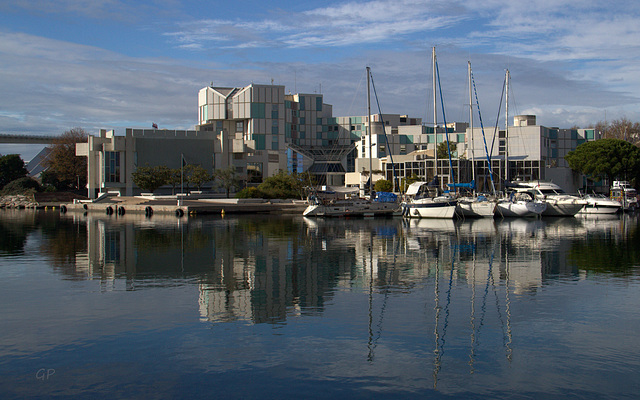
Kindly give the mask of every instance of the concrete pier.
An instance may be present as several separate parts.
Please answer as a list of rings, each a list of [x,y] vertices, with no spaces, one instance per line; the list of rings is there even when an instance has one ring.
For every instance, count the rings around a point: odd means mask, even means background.
[[[285,200],[200,198],[188,196],[135,196],[131,197],[117,196],[107,196],[97,201],[77,201],[60,205],[61,212],[97,212],[109,215],[140,214],[149,216],[155,214],[174,214],[178,216],[193,214],[209,214],[258,213],[281,214],[302,214],[307,205],[305,201]]]

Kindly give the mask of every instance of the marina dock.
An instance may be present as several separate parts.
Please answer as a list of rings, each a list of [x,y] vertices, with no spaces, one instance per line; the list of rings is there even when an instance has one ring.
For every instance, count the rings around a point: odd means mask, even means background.
[[[108,215],[141,214],[149,216],[155,214],[173,214],[180,216],[191,214],[213,214],[254,213],[283,214],[301,214],[307,205],[305,201],[299,200],[236,199],[198,197],[194,196],[134,196],[130,197],[118,196],[106,196],[95,201],[83,200],[76,200],[72,203],[60,204],[60,212],[100,212]]]

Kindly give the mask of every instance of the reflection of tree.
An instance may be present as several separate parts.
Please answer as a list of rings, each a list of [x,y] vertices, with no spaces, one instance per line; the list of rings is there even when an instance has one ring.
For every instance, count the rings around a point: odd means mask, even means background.
[[[76,266],[76,257],[78,253],[87,253],[87,244],[86,225],[74,223],[72,220],[60,219],[59,214],[45,213],[40,213],[38,221],[43,233],[43,238],[41,244],[41,251],[50,257],[54,269],[71,276],[77,275]]]
[[[634,231],[627,236],[626,240],[618,241],[611,237],[588,237],[586,241],[580,241],[573,243],[571,248],[568,254],[567,259],[576,264],[579,268],[590,272],[615,274],[624,276],[636,273],[637,269],[640,264],[640,236],[637,231]]]
[[[4,217],[0,219],[0,249],[0,251],[10,254],[22,253],[28,235],[37,228],[35,226],[33,215],[27,211],[21,211],[12,212],[2,211]],[[14,213],[23,213],[17,215]],[[18,216],[22,218],[15,218]]]

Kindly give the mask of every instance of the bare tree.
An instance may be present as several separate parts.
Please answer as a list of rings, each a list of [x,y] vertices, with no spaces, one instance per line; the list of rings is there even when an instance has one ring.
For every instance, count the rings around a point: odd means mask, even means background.
[[[48,169],[56,175],[59,181],[67,187],[79,190],[86,185],[87,177],[87,159],[84,157],[77,157],[75,151],[75,144],[81,142],[86,142],[88,134],[81,128],[74,128],[65,132],[57,139],[51,147],[51,153],[47,163]]]

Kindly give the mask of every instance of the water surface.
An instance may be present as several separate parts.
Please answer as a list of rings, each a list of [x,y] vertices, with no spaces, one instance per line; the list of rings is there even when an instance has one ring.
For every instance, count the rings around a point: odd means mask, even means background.
[[[484,398],[605,399],[636,398],[640,388],[640,271],[640,234],[637,217],[477,221],[462,222],[390,219],[329,220],[282,216],[168,217],[105,216],[5,210],[0,212],[0,398],[190,398],[198,396],[221,398]]]

